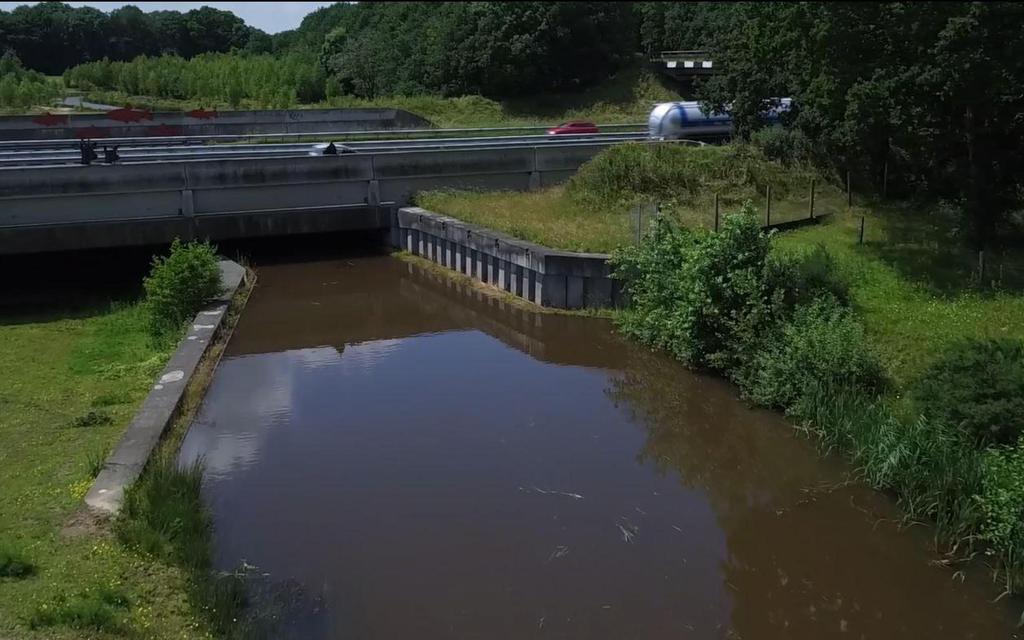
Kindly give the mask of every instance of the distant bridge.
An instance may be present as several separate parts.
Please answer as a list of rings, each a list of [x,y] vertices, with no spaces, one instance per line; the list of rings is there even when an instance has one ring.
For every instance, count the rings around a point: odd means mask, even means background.
[[[678,79],[691,79],[695,77],[714,74],[714,65],[709,52],[697,50],[684,50],[682,51],[663,51],[651,57],[651,61],[661,72]]]

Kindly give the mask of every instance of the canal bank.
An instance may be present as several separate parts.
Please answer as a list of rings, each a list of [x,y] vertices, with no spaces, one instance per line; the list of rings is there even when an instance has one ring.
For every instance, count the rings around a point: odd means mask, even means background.
[[[137,252],[109,252],[105,256],[70,255],[29,270],[7,262],[0,278],[0,343],[0,367],[5,372],[0,390],[0,549],[0,637],[17,639],[119,637],[158,638],[209,638],[201,612],[186,598],[190,588],[189,572],[142,549],[123,544],[112,528],[80,515],[83,497],[175,350],[177,339],[156,339],[149,331],[149,316],[140,300],[142,280],[150,264],[150,255]]]
[[[479,299],[446,279],[388,257],[267,265],[181,450],[182,460],[206,458],[205,496],[216,517],[216,563],[225,570],[246,562],[295,595],[285,631],[297,637],[587,637],[788,637],[1012,637],[1016,616],[1005,600],[993,606],[991,584],[971,571],[962,585],[933,563],[927,532],[897,530],[899,515],[885,497],[850,483],[848,467],[833,458],[822,458],[776,414],[748,409],[736,400],[729,384],[692,374],[673,361],[628,343],[603,320],[526,312]]]

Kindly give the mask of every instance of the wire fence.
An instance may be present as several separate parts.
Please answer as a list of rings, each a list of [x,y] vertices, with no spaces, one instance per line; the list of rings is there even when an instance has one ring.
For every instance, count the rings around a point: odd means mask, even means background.
[[[739,210],[747,201],[753,206],[764,227],[785,230],[830,219],[839,223],[827,226],[827,233],[839,235],[890,265],[906,277],[934,290],[948,292],[972,288],[988,290],[1024,290],[1024,251],[1019,242],[1007,242],[981,250],[970,247],[960,232],[958,221],[928,211],[912,210],[905,204],[856,194],[851,178],[847,175],[842,186],[812,179],[800,188],[778,189],[769,184],[755,197],[741,197],[719,193],[708,193],[684,204],[652,201],[634,206],[629,212],[630,242],[640,244],[655,217],[668,216],[685,226],[718,231],[726,214]]]

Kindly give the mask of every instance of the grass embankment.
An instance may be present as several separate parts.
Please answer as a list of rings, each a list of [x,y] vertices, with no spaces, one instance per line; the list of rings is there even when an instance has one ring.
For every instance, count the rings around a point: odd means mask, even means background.
[[[178,470],[174,462],[179,440],[224,344],[214,343],[188,388],[182,415],[138,482],[128,490],[122,515],[110,523],[83,512],[81,500],[179,340],[181,331],[154,325],[155,296],[181,278],[151,277],[146,301],[120,300],[30,315],[8,312],[0,318],[0,366],[5,373],[0,393],[0,590],[0,638],[212,638],[223,634],[232,623],[223,616],[236,614],[242,596],[237,581],[221,578],[209,572],[210,519],[199,497],[200,469]],[[182,282],[196,282],[199,271],[217,273],[216,259],[192,247],[175,253],[189,259]],[[227,323],[231,327],[248,291],[236,295]]]
[[[75,638],[132,630],[145,638],[204,637],[203,625],[186,600],[186,572],[140,555],[117,542],[111,535],[64,535],[63,528],[80,503],[102,464],[172,351],[173,341],[154,345],[147,330],[147,317],[139,304],[119,304],[69,313],[53,313],[38,317],[5,316],[0,322],[0,367],[4,372],[0,395],[0,544],[32,569],[30,575],[20,578],[0,577],[0,638]]]
[[[680,100],[679,95],[671,86],[638,65],[621,71],[603,83],[576,93],[550,94],[499,101],[479,96],[445,97],[429,95],[415,96],[394,96],[366,99],[342,96],[315,103],[294,103],[274,106],[276,108],[360,108],[375,107],[403,109],[426,118],[439,128],[465,128],[511,126],[549,126],[566,120],[579,119],[603,123],[645,123],[654,102]],[[199,108],[227,110],[238,109],[267,109],[270,105],[245,101],[234,107],[224,101],[193,99],[181,100],[128,95],[109,91],[90,91],[83,96],[87,101],[115,105],[129,105],[161,111],[185,111]]]
[[[624,145],[607,151],[583,167],[565,187],[538,194],[429,193],[419,197],[423,206],[565,249],[608,250],[623,244],[614,259],[632,294],[633,306],[621,313],[620,326],[635,339],[669,352],[691,366],[726,375],[750,401],[786,411],[798,427],[816,437],[825,448],[846,454],[867,484],[895,493],[910,518],[934,522],[942,548],[957,557],[976,550],[991,553],[1010,591],[1024,591],[1024,452],[1019,414],[1024,401],[1024,300],[1019,291],[1021,256],[1008,253],[990,267],[982,283],[974,270],[978,260],[950,232],[958,225],[938,207],[862,203],[847,212],[844,194],[832,186],[819,188],[816,210],[836,212],[831,222],[766,238],[757,232],[765,214],[748,205],[744,214],[725,216],[720,235],[705,232],[707,202],[720,192],[723,212],[736,212],[740,201],[757,199],[767,186],[796,212],[805,211],[804,188],[814,172],[769,162],[754,149]],[[667,215],[639,247],[624,209],[643,201],[661,202]],[[858,242],[861,215],[866,219],[864,245]],[[787,208],[773,203],[773,214]]]
[[[929,363],[951,344],[967,338],[1007,338],[1024,339],[1024,298],[1016,288],[981,289],[975,286],[974,259],[969,253],[937,240],[940,231],[934,217],[923,211],[885,205],[863,205],[842,213],[830,224],[799,229],[778,235],[776,245],[781,250],[799,250],[823,245],[834,259],[837,271],[849,285],[853,303],[883,364],[900,388],[918,377]],[[1022,256],[1006,256],[1005,281],[1014,286]],[[865,244],[858,244],[860,216],[865,216]]]
[[[737,146],[692,147],[680,145],[656,145],[624,144],[584,165],[567,185],[536,192],[491,192],[437,191],[418,194],[417,202],[427,209],[486,226],[550,247],[576,251],[609,252],[618,246],[637,242],[637,204],[659,204],[663,213],[687,226],[714,227],[715,193],[719,194],[719,212],[734,211],[749,199],[763,218],[766,212],[768,186],[772,189],[771,222],[779,222],[808,217],[811,182],[817,174],[805,168],[786,169],[764,158],[756,149]],[[815,210],[818,215],[845,209],[845,196],[839,189],[818,179],[815,186]]]

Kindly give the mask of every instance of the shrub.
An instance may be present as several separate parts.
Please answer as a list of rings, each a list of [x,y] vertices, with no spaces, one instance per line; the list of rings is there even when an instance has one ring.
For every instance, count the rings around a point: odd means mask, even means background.
[[[169,256],[158,256],[154,258],[150,274],[144,281],[151,333],[158,336],[177,329],[185,322],[191,319],[206,302],[221,292],[220,274],[215,247],[208,243],[195,241],[183,243],[176,238],[171,246]]]
[[[756,130],[750,136],[750,143],[757,148],[769,159],[780,162],[786,166],[803,165],[810,165],[813,160],[813,149],[809,140],[800,130],[777,126],[771,126]]]
[[[640,199],[689,204],[705,200],[709,194],[720,193],[731,199],[723,201],[724,206],[741,205],[745,200],[763,198],[766,185],[771,185],[774,198],[784,198],[795,190],[804,191],[812,175],[785,168],[781,164],[769,161],[759,150],[749,145],[737,144],[697,147],[671,143],[628,143],[607,149],[583,165],[567,186],[567,193],[579,204],[605,208],[610,203],[631,203]]]
[[[1011,591],[1017,591],[1024,586],[1021,582],[1024,565],[1024,439],[1012,447],[996,447],[984,452],[982,480],[983,489],[978,498],[985,519],[981,534],[993,548],[1005,552],[1002,561],[1007,569],[1017,569],[1006,571],[1010,581],[1008,586]]]
[[[820,243],[809,250],[781,254],[774,251],[769,258],[766,276],[770,289],[784,291],[782,303],[791,308],[799,304],[808,303],[823,295],[830,296],[843,305],[849,304],[849,284],[838,274],[833,257]]]
[[[754,357],[750,374],[740,381],[745,395],[761,405],[786,409],[793,405],[812,384],[817,383],[832,387],[876,393],[884,386],[884,374],[881,366],[869,347],[862,327],[848,308],[844,307],[833,296],[825,295],[796,309],[791,321],[785,323],[775,338]]]
[[[771,243],[749,206],[737,214],[727,215],[720,233],[684,229],[665,219],[657,219],[646,243],[618,251],[613,257],[616,277],[625,281],[632,305],[621,317],[621,326],[629,334],[652,346],[663,348],[690,365],[729,372],[740,349],[741,336],[765,307],[764,269]]]
[[[967,340],[954,344],[943,353],[912,386],[911,395],[921,412],[934,418],[961,427],[982,445],[992,443],[1015,444],[1024,432],[1024,340],[999,340]]]

